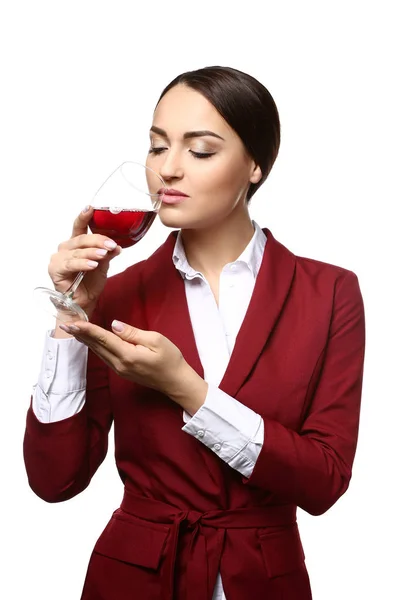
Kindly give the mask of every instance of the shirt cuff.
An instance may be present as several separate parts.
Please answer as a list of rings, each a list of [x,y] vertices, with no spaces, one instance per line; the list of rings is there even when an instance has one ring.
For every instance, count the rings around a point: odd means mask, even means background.
[[[195,437],[213,451],[223,460],[233,468],[240,472],[245,477],[249,478],[251,474],[262,447],[264,439],[264,422],[260,415],[213,385],[209,384],[208,391],[204,404],[192,417],[186,413],[184,417],[185,424],[181,429]]]
[[[50,336],[51,332],[47,332],[44,347],[41,367],[37,384],[33,390],[32,408],[37,418],[43,422],[53,422],[72,416],[81,410],[85,400],[86,392],[87,347],[73,338],[66,338],[56,339]]]

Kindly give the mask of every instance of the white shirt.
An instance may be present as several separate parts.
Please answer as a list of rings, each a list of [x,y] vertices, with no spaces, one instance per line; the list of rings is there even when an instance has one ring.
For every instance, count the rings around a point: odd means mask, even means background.
[[[264,436],[264,424],[261,416],[218,388],[225,372],[240,328],[249,305],[261,263],[267,239],[261,228],[253,221],[254,235],[246,248],[237,260],[224,266],[219,280],[219,307],[205,277],[191,267],[187,261],[180,231],[177,238],[173,254],[173,263],[184,279],[188,307],[197,348],[204,371],[204,378],[209,384],[205,402],[192,417],[183,410],[184,431],[198,439],[232,467],[246,477],[250,476],[262,447]],[[80,411],[85,401],[87,348],[73,338],[55,339],[47,333],[39,378],[33,392],[33,411],[41,422],[52,422],[68,418]],[[212,600],[226,600],[219,573]]]

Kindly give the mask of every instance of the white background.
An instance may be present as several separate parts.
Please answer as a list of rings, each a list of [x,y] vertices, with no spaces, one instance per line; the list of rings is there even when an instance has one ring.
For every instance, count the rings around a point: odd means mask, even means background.
[[[367,349],[359,445],[350,489],[327,514],[314,518],[300,511],[299,520],[315,600],[399,599],[399,566],[398,477],[399,365],[398,224],[394,214],[399,202],[399,41],[395,1],[285,1],[236,3],[232,1],[168,2],[8,0],[2,3],[0,18],[1,93],[0,104],[2,258],[1,325],[1,555],[0,596],[5,599],[78,600],[92,547],[114,508],[119,505],[122,489],[113,461],[113,446],[87,491],[65,503],[50,505],[37,498],[27,485],[22,456],[22,439],[31,388],[38,370],[46,318],[31,307],[31,291],[35,285],[48,285],[47,261],[59,242],[69,237],[73,219],[111,170],[124,160],[144,160],[152,112],[161,90],[180,72],[211,65],[232,66],[251,73],[266,85],[277,102],[282,122],[282,148],[271,175],[252,201],[252,216],[295,253],[343,266],[357,272],[365,302],[367,325]],[[113,273],[150,254],[170,232],[157,222],[139,245],[124,251],[111,268]]]

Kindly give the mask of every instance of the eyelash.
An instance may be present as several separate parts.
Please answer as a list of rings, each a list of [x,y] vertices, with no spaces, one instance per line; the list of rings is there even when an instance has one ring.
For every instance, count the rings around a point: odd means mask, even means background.
[[[200,159],[205,159],[209,158],[215,154],[216,153],[200,153],[190,150],[189,149],[190,152],[195,158]],[[168,148],[164,148],[158,147],[160,148],[152,148],[154,147],[150,148],[149,153],[152,154],[158,155],[160,154]]]

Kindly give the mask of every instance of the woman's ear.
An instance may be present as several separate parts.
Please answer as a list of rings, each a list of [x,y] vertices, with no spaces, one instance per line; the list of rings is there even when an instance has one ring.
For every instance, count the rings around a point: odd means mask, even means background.
[[[261,180],[262,176],[262,172],[259,166],[254,163],[253,164],[253,168],[249,181],[254,184],[258,183]]]

